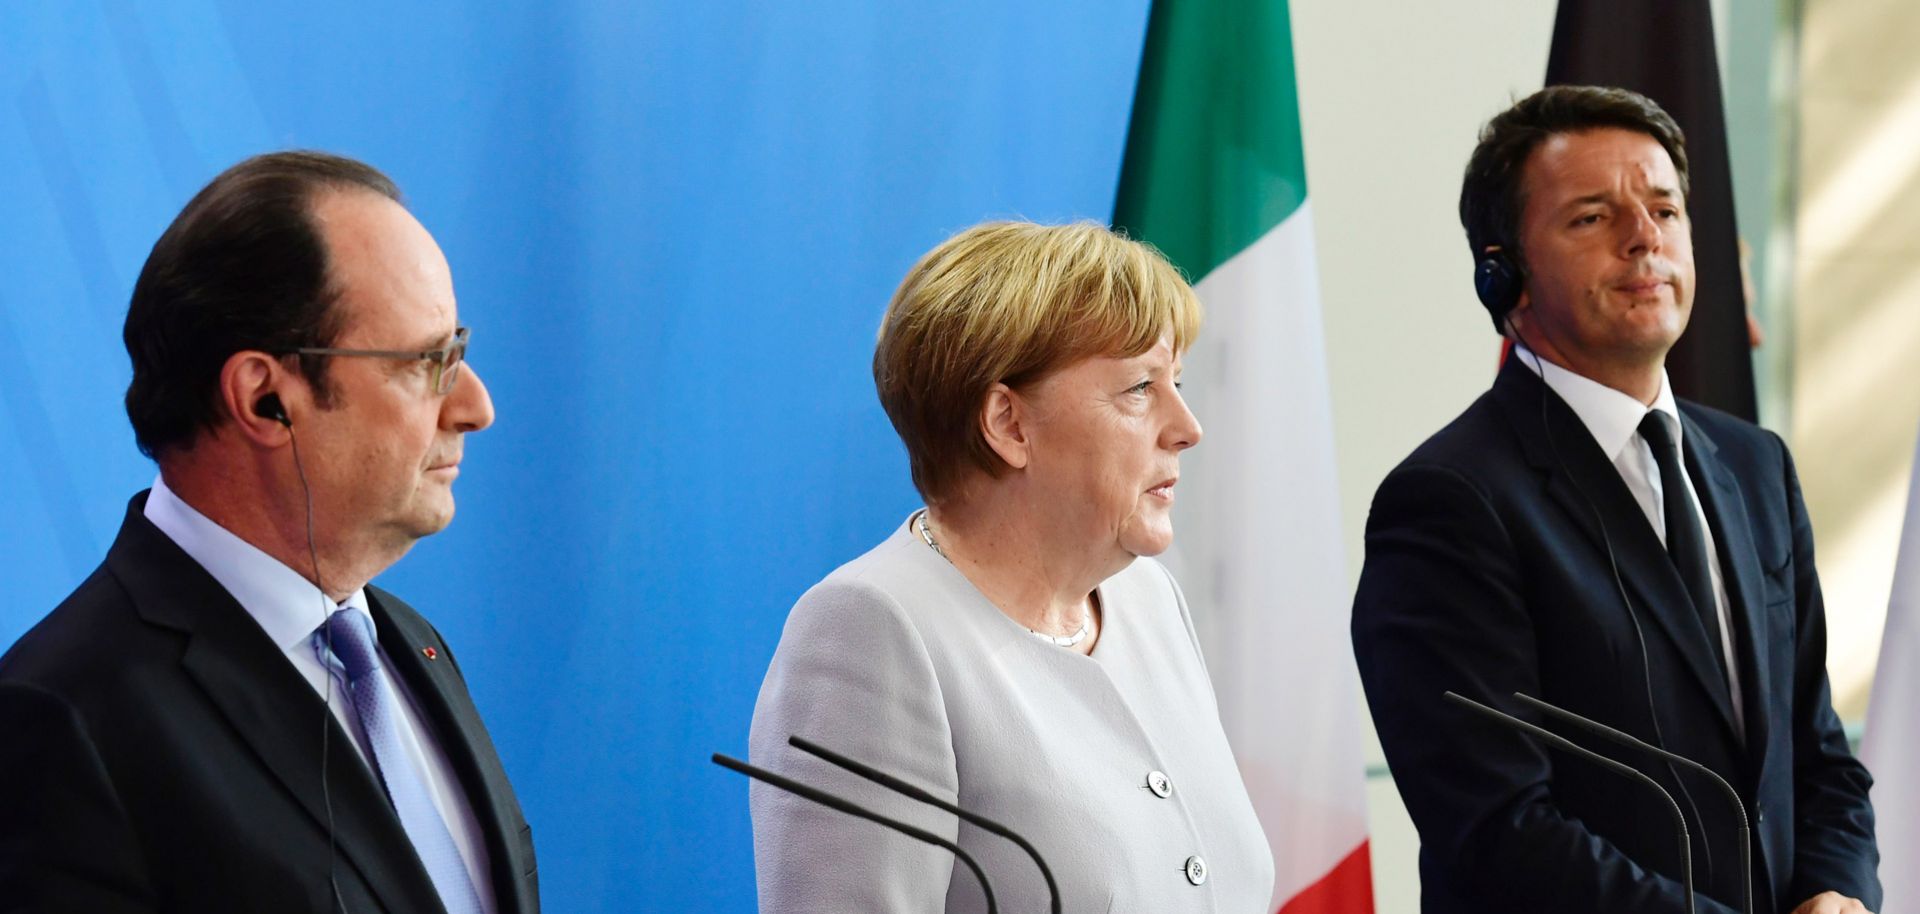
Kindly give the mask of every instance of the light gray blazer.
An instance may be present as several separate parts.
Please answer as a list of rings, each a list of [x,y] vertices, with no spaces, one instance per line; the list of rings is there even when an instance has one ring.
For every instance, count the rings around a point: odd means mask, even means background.
[[[991,881],[1001,912],[1046,912],[1047,889],[1036,867],[1017,845],[902,797],[786,745],[795,733],[912,782],[1013,828],[1039,848],[1060,883],[1064,912],[1264,914],[1274,880],[1273,860],[1228,746],[1184,598],[1162,565],[1143,557],[1099,586],[1103,627],[1091,657],[1047,644],[1007,617],[903,523],[886,541],[811,588],[793,608],[759,696],[749,741],[752,761],[949,838],[975,856]],[[762,914],[984,912],[985,899],[972,873],[948,852],[755,782],[750,795],[760,907]],[[1204,878],[1194,885],[1189,859],[1198,858]]]

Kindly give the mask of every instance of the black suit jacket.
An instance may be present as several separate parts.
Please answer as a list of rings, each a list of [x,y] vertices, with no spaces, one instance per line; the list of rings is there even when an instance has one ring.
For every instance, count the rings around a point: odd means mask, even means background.
[[[0,659],[0,912],[237,912],[291,914],[333,911],[331,878],[349,914],[441,912],[443,907],[385,794],[320,699],[251,617],[207,572],[144,517],[145,494],[137,495],[102,567]],[[532,835],[450,651],[429,623],[393,595],[368,587],[369,601],[392,672],[404,679],[464,788],[483,831],[500,914],[535,914],[539,909]],[[322,785],[323,728],[327,732],[326,789]],[[336,855],[329,851],[328,794]]]
[[[1839,890],[1877,910],[1881,900],[1867,772],[1850,754],[1831,703],[1825,670],[1826,632],[1810,527],[1789,452],[1773,433],[1702,406],[1681,402],[1687,467],[1712,529],[1730,605],[1744,695],[1745,737],[1737,736],[1730,693],[1677,571],[1622,479],[1572,409],[1526,368],[1510,360],[1492,389],[1389,474],[1374,499],[1351,627],[1358,666],[1387,759],[1421,837],[1422,906],[1425,912],[1683,912],[1679,847],[1670,805],[1643,786],[1577,758],[1549,751],[1441,700],[1447,689],[1534,720],[1510,696],[1516,691],[1542,698],[1704,763],[1736,786],[1754,819],[1755,911],[1786,911],[1820,891]],[[1702,913],[1729,914],[1741,904],[1736,814],[1722,794],[1699,776],[1629,756],[1673,793],[1693,822],[1693,864]],[[1620,757],[1624,749],[1576,736],[1575,741]]]

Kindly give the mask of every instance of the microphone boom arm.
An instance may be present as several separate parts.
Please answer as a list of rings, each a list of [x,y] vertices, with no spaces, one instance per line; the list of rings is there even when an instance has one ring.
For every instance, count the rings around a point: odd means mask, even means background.
[[[1034,860],[1046,883],[1050,894],[1051,914],[1061,914],[1060,894],[1054,877],[1049,867],[1034,846],[1010,828],[994,820],[941,799],[922,788],[829,749],[796,735],[790,737],[788,744],[918,801],[950,813],[982,829],[1011,841],[1020,847]]]
[[[1513,697],[1555,719],[1581,727],[1618,744],[1650,753],[1660,758],[1705,775],[1717,785],[1728,798],[1739,816],[1739,829],[1743,876],[1743,913],[1753,913],[1750,825],[1744,804],[1735,790],[1721,775],[1705,765],[1686,757],[1646,742],[1625,732],[1590,719],[1520,692],[1514,692]]]
[[[711,760],[716,764],[846,814],[871,821],[919,840],[948,850],[969,867],[980,883],[986,899],[988,914],[998,914],[992,889],[978,863],[955,843],[932,833],[871,811],[837,796],[720,753],[712,753]]]
[[[1633,767],[1578,745],[1557,734],[1454,692],[1448,690],[1443,697],[1478,713],[1499,724],[1521,731],[1547,745],[1587,759],[1624,776],[1641,782],[1660,794],[1670,805],[1678,828],[1688,914],[1695,914],[1696,909],[1691,856],[1691,843],[1685,817],[1676,801],[1658,782]]]

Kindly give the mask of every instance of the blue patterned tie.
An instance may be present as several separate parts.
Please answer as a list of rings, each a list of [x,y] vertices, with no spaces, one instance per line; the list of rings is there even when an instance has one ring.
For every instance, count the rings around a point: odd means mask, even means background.
[[[372,752],[374,772],[384,784],[389,797],[448,914],[481,914],[481,904],[447,825],[434,804],[425,781],[405,752],[401,738],[402,715],[397,692],[381,663],[370,616],[354,607],[333,613],[313,637],[316,655],[322,664],[343,679]]]

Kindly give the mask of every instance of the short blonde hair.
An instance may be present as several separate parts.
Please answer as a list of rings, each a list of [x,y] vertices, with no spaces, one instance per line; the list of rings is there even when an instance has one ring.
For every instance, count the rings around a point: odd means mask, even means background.
[[[1006,467],[984,438],[978,417],[986,394],[996,381],[1017,388],[1090,356],[1140,356],[1166,335],[1176,353],[1184,353],[1199,331],[1202,307],[1186,280],[1156,250],[1090,221],[1052,226],[1010,221],[985,223],[959,233],[927,253],[911,268],[890,302],[878,335],[873,368],[879,399],[908,452],[913,482],[930,505],[952,495],[971,469],[996,478]]]

